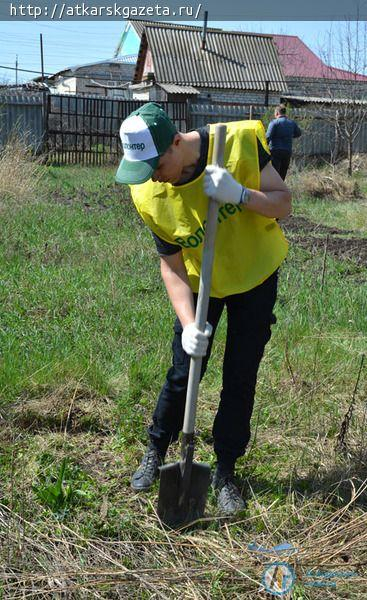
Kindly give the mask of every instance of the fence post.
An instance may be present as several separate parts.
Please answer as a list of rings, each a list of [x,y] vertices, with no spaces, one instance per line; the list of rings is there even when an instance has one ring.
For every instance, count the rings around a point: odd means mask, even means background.
[[[186,100],[186,104],[185,108],[186,112],[186,131],[190,131],[191,129],[191,105],[190,100],[188,97]]]
[[[48,127],[49,107],[50,101],[49,94],[47,90],[43,90],[42,95],[42,112],[43,130],[41,150],[42,154],[48,151]]]
[[[253,118],[253,105],[250,105],[249,110],[249,120],[252,120]]]

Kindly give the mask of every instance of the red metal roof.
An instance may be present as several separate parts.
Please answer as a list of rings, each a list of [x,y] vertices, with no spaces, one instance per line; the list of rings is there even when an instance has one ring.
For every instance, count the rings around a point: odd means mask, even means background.
[[[367,81],[367,76],[353,73],[342,69],[327,66],[298,36],[274,34],[272,34],[273,38],[278,50],[280,61],[285,77],[300,77],[323,78],[343,80],[350,80]]]

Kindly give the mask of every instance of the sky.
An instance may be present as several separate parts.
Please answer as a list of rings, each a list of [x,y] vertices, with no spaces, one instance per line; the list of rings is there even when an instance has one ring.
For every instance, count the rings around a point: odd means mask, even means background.
[[[18,68],[32,70],[35,74],[18,72],[18,81],[23,82],[37,76],[41,71],[40,48],[40,32],[43,36],[45,73],[53,73],[68,67],[107,59],[113,57],[126,22],[110,21],[89,22],[75,21],[54,22],[50,21],[31,21],[19,22],[0,21],[0,83],[15,83],[15,71],[2,68],[7,67],[15,68],[16,56],[18,56]],[[229,30],[238,30],[262,33],[279,33],[299,36],[312,50],[318,54],[332,28],[336,26],[336,22],[324,21],[304,21],[268,22],[224,21],[226,22],[209,21],[208,25]],[[137,53],[139,45],[138,39],[131,31],[122,51],[124,55]]]

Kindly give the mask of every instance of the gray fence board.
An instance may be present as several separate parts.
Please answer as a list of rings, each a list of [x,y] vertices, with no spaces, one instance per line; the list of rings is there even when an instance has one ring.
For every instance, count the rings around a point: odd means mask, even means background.
[[[295,108],[291,110],[293,116],[300,122],[304,122],[303,133],[300,139],[295,139],[293,149],[295,156],[303,157],[321,155],[331,155],[335,142],[335,131],[327,110]],[[250,118],[250,105],[207,104],[193,103],[189,106],[190,122],[190,127],[195,128],[204,126],[210,123],[240,120]],[[354,152],[367,153],[367,121],[354,141]],[[253,119],[263,119],[265,114],[269,112],[269,107],[253,105],[251,109]],[[340,149],[346,152],[346,144],[345,139]]]
[[[0,94],[0,146],[5,145],[10,136],[15,134],[36,152],[41,149],[45,132],[44,127],[43,93],[21,94],[16,94]]]
[[[73,145],[73,151],[83,152],[85,145],[82,138],[86,135],[91,136],[91,144],[107,146],[101,153],[119,154],[118,143],[119,137],[118,133],[121,121],[138,103],[131,101],[91,96],[51,95],[48,101],[50,138],[49,143],[56,148],[62,135],[67,153],[60,160],[65,163],[70,161],[68,146]],[[42,93],[0,93],[0,146],[5,144],[12,132],[17,132],[36,152],[41,149],[46,138],[44,111],[43,107],[44,97]],[[249,118],[264,119],[265,114],[269,119],[269,108],[260,105],[236,104],[204,103],[194,102],[187,105],[188,110],[183,112],[183,103],[164,103],[166,109],[181,131],[197,128],[210,123],[240,120]],[[290,111],[300,123],[304,131],[302,137],[294,141],[294,155],[305,158],[312,155],[323,155],[330,156],[335,143],[335,133],[333,124],[328,117],[330,110],[325,107],[311,107],[306,108],[295,108]],[[367,121],[363,126],[354,143],[354,152],[367,153]],[[341,150],[346,151],[345,139]],[[60,119],[60,111],[65,113]],[[113,148],[110,142],[113,137]],[[76,144],[74,136],[78,138]]]

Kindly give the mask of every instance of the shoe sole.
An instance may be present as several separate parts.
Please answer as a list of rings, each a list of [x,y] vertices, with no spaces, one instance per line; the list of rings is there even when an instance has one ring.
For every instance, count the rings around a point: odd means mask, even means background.
[[[159,473],[158,473],[151,484],[147,486],[134,486],[133,482],[130,483],[131,488],[135,491],[137,492],[142,491],[149,491],[153,487],[157,480],[159,480]]]
[[[136,492],[143,491],[141,492],[148,491],[153,487],[155,482],[154,481],[151,485],[142,487],[135,487],[132,483],[130,487]]]

